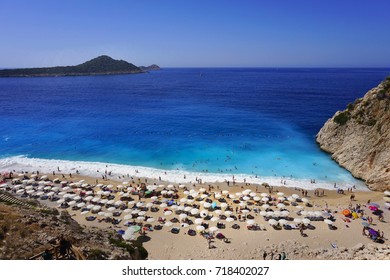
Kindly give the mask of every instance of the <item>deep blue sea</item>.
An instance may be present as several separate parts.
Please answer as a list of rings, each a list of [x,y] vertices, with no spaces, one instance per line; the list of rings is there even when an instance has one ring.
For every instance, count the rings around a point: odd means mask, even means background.
[[[22,155],[31,158],[54,159],[124,164],[170,170],[192,171],[222,174],[244,174],[280,178],[284,176],[299,179],[313,179],[334,182],[355,183],[351,175],[331,160],[330,156],[320,150],[315,141],[315,136],[326,120],[372,88],[378,85],[390,73],[390,69],[294,69],[258,68],[168,68],[146,74],[103,76],[30,78],[0,78],[0,158]]]

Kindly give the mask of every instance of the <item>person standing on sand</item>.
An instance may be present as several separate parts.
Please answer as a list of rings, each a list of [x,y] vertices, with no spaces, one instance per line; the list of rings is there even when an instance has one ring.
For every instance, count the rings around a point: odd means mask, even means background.
[[[267,254],[267,252],[265,250],[263,253],[263,260],[266,260]]]

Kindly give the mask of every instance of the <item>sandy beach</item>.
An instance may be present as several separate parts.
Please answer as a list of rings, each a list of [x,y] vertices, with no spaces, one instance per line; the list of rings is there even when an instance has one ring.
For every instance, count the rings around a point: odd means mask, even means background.
[[[175,184],[170,182],[138,177],[115,179],[108,176],[108,180],[104,180],[75,174],[64,178],[51,174],[23,174],[15,172],[12,179],[5,180],[0,187],[17,197],[26,196],[26,192],[48,206],[68,211],[78,223],[87,227],[111,228],[117,232],[121,232],[126,239],[138,239],[143,241],[143,246],[149,251],[149,259],[262,259],[265,251],[268,259],[276,259],[281,252],[285,252],[289,259],[300,259],[316,258],[315,254],[310,257],[298,251],[343,248],[351,248],[359,244],[385,246],[387,242],[390,214],[382,192],[347,190],[328,190],[321,189],[307,190],[291,187],[238,183],[233,184],[221,183]],[[362,234],[364,222],[369,222],[366,227],[373,229],[383,236],[384,245],[377,243]],[[377,207],[382,212],[382,221],[373,213]],[[248,230],[249,225],[258,226],[258,230]],[[189,228],[195,232],[195,236],[189,235]],[[178,233],[171,233],[173,228],[179,229]],[[351,213],[347,215],[342,211],[347,209]],[[216,238],[218,233],[224,236],[220,239]],[[333,225],[331,230],[326,220]],[[155,229],[156,225],[161,225],[161,229]],[[231,228],[238,224],[239,229]],[[49,201],[55,197],[58,201]],[[150,230],[146,228],[149,223]]]

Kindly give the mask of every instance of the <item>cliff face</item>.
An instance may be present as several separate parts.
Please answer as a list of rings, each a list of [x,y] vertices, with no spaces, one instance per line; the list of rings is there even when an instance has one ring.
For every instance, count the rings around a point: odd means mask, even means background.
[[[334,116],[326,122],[317,135],[316,139],[320,146],[323,150],[332,154],[332,158],[349,171],[356,177],[364,180],[370,189],[375,190],[382,191],[390,188],[390,76],[384,82],[367,92],[364,97],[356,100],[353,104],[349,104],[346,110],[336,112]]]

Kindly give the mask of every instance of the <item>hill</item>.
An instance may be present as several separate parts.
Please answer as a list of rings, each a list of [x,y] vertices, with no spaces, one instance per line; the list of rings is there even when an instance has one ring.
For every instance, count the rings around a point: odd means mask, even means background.
[[[390,77],[389,77],[376,87],[367,92],[363,98],[359,98],[349,105],[345,110],[336,112],[334,116],[326,122],[317,135],[316,141],[320,144],[320,148],[332,154],[332,158],[337,161],[340,165],[349,170],[355,177],[363,179],[371,190],[385,190],[389,188],[390,184]]]
[[[105,55],[103,55],[78,65],[74,66],[59,66],[55,67],[33,68],[28,68],[10,69],[0,70],[0,77],[30,77],[53,76],[70,76],[93,75],[106,75],[125,74],[144,73],[145,71],[131,63],[127,62],[123,60],[117,60]]]

